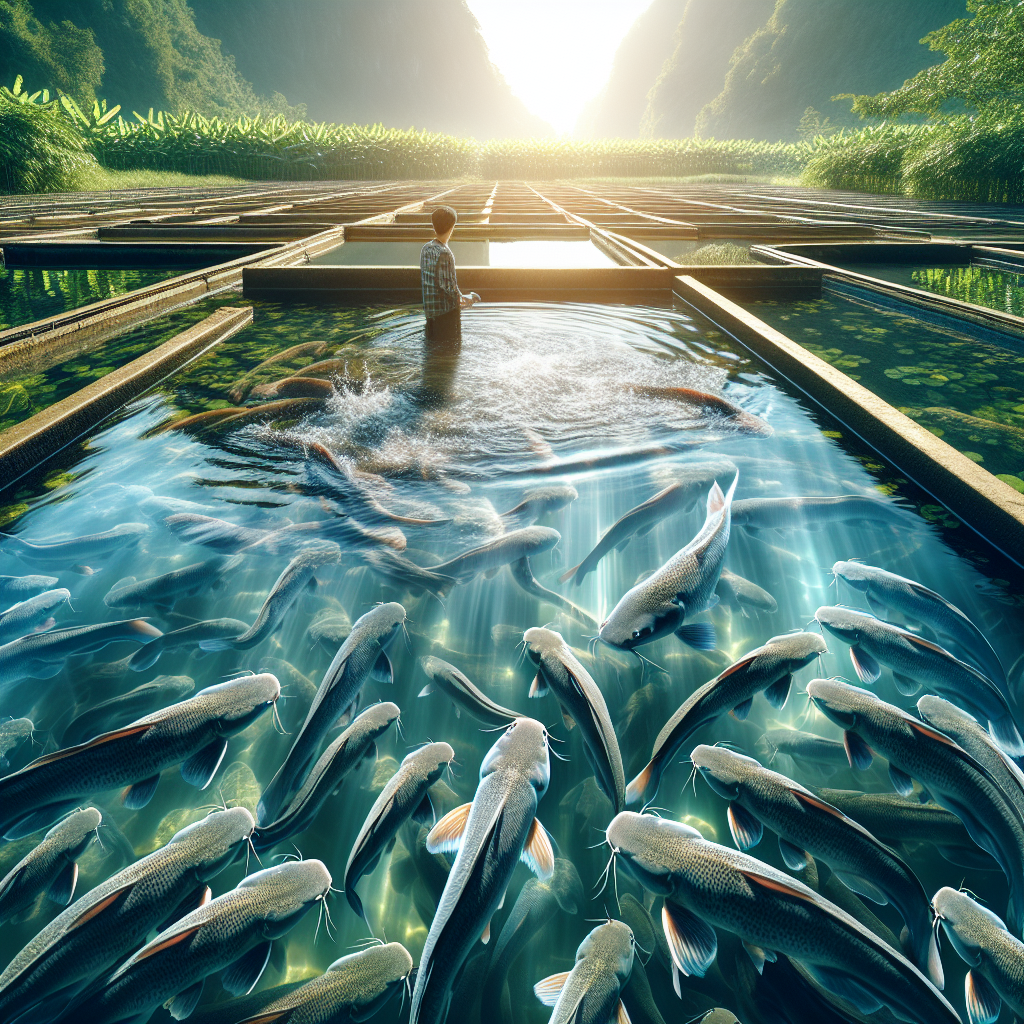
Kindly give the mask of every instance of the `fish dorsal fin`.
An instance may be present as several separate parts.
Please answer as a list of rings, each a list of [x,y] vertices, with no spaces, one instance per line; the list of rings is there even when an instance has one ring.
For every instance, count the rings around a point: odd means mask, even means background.
[[[554,868],[554,855],[550,840],[545,829],[535,816],[530,827],[521,857],[523,861],[543,882],[551,878]]]
[[[136,883],[132,882],[113,891],[76,919],[68,928],[68,933],[80,927],[102,914],[121,900],[126,899],[133,889]]]
[[[681,905],[666,899],[662,908],[662,924],[675,969],[687,976],[704,977],[717,954],[717,937],[713,928],[703,919]]]
[[[143,724],[134,724],[121,729],[102,734],[82,744],[62,749],[40,757],[27,766],[26,770],[54,762],[88,749],[93,749],[115,740],[141,734],[153,727],[157,723],[150,722]]]
[[[709,516],[720,511],[725,507],[726,501],[725,496],[721,489],[720,485],[715,481],[709,493],[707,501],[707,513]]]
[[[454,853],[459,849],[473,803],[465,803],[448,812],[435,824],[426,837],[426,849],[430,854],[443,853]]]
[[[165,939],[158,939],[139,952],[135,959],[136,964],[165,950],[188,940],[198,933],[201,926],[197,924],[171,935]]]
[[[557,973],[547,977],[535,984],[534,991],[540,1001],[547,1006],[555,1006],[571,972],[567,971]]]
[[[753,871],[740,869],[740,873],[753,885],[795,898],[806,903],[814,901],[807,894],[787,883],[758,873]]]

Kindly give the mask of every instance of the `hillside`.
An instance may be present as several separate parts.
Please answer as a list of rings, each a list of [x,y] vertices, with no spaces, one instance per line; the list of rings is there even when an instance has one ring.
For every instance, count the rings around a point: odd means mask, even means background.
[[[831,96],[841,93],[872,94],[893,89],[923,68],[936,63],[936,55],[918,41],[928,32],[965,15],[965,0],[899,0],[779,0],[769,20],[738,48],[733,56],[722,91],[697,115],[697,133],[710,138],[795,139],[800,116],[811,106],[840,126],[860,123],[850,111],[850,101],[832,101]],[[671,106],[672,96],[665,96],[663,102]]]
[[[647,95],[662,64],[671,56],[675,43],[675,35],[689,0],[653,0],[652,4],[635,22],[618,47],[608,81],[601,93],[587,104],[577,123],[574,135],[585,138],[637,138],[640,132],[640,122],[647,105]]]
[[[239,72],[261,93],[279,92],[307,106],[310,118],[345,123],[383,123],[389,126],[418,128],[484,138],[551,133],[551,127],[524,108],[490,60],[479,26],[462,0],[194,0],[196,23],[202,33],[222,41],[223,51],[234,55]]]

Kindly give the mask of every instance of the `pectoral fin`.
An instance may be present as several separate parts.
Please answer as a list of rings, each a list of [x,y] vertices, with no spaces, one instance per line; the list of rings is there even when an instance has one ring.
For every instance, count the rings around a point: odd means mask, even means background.
[[[905,675],[893,672],[894,681],[900,693],[905,696],[911,696],[920,690],[921,684],[917,681]]]
[[[50,805],[32,812],[14,822],[4,834],[4,839],[11,841],[23,838],[40,829],[49,826],[67,812],[80,806],[77,800]]]
[[[569,977],[570,971],[553,974],[535,984],[534,991],[540,1001],[547,1006],[554,1006],[557,1002],[560,995]]]
[[[779,840],[780,852],[788,869],[792,871],[802,871],[807,867],[809,860],[807,853],[795,845],[784,839],[780,835]]]
[[[888,769],[889,777],[895,791],[904,797],[910,796],[913,792],[913,779],[907,773],[890,763]]]
[[[224,970],[221,976],[222,985],[229,993],[235,996],[247,995],[257,984],[269,960],[272,949],[272,942],[266,941],[254,947]]]
[[[977,971],[972,969],[967,974],[965,980],[965,993],[966,1003],[970,1024],[994,1024],[999,1015],[1001,1007],[1001,998],[990,982]]]
[[[190,1016],[198,1004],[203,992],[205,981],[205,977],[178,994],[166,1004],[171,1017],[176,1020],[183,1020]]]
[[[521,859],[534,874],[543,881],[550,879],[554,869],[554,855],[550,840],[546,831],[537,818],[533,818],[522,853]]]
[[[420,697],[424,697],[429,695],[433,692],[434,688],[432,683],[428,683],[419,692],[417,696]]]
[[[448,812],[435,824],[426,837],[426,849],[430,854],[443,853],[455,853],[459,850],[472,805],[471,803],[465,803]]]
[[[857,733],[847,730],[844,734],[844,745],[851,767],[861,770],[866,770],[871,764],[873,757],[872,751],[866,742]]]
[[[880,905],[888,904],[888,899],[873,883],[862,877],[854,874],[833,869],[834,873],[840,881],[853,891]]]
[[[428,792],[423,798],[413,813],[412,817],[419,825],[429,824],[433,824],[437,818]]]
[[[71,861],[62,868],[47,890],[47,898],[56,903],[65,906],[71,902],[75,890],[79,872],[77,862]]]
[[[764,691],[764,696],[772,707],[777,710],[781,710],[787,702],[790,691],[792,680],[792,675],[787,675],[773,684]]]
[[[546,683],[542,678],[538,671],[531,684],[528,696],[531,698],[539,698],[545,696],[548,692],[548,687]]]
[[[202,791],[209,785],[220,766],[228,748],[228,740],[218,738],[183,762],[179,769],[184,780]]]
[[[156,790],[160,776],[158,774],[136,783],[125,790],[122,797],[122,803],[128,810],[138,810],[144,808],[151,800]]]
[[[881,674],[881,667],[875,658],[862,649],[855,645],[850,648],[851,661],[858,678],[864,684],[872,684],[878,681]]]
[[[562,714],[563,724],[565,725],[566,729],[571,731],[576,726],[576,722],[568,712],[563,709]]]
[[[751,709],[753,701],[753,697],[746,699],[732,709],[732,713],[737,719],[741,721],[746,719]]]
[[[715,628],[711,623],[701,622],[685,624],[675,630],[675,635],[684,643],[697,650],[708,651],[715,650],[717,643],[717,638]]]
[[[727,813],[728,823],[734,842],[739,850],[745,851],[757,845],[763,837],[763,823],[739,803],[731,802],[728,807]]]
[[[375,661],[370,673],[372,679],[380,683],[393,683],[393,671],[392,666],[386,652],[382,650]]]
[[[678,904],[666,899],[662,908],[662,921],[673,964],[683,975],[703,977],[717,955],[717,937],[713,928],[704,920]]]

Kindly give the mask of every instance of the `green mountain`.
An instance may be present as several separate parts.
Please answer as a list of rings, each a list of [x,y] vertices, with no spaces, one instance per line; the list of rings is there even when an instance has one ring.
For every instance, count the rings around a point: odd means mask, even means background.
[[[965,15],[965,0],[778,0],[771,17],[735,51],[721,92],[699,112],[696,123],[697,133],[708,138],[795,139],[800,117],[811,106],[838,125],[859,123],[846,100],[832,102],[831,96],[842,93],[872,94],[893,89],[922,69],[936,63],[936,55],[918,41],[927,33]],[[651,103],[672,103],[659,87]]]
[[[587,104],[576,125],[574,135],[586,138],[636,138],[640,132],[640,122],[647,105],[647,95],[662,64],[673,54],[676,30],[684,16],[689,0],[655,0],[637,19],[617,49],[608,82],[599,94]]]

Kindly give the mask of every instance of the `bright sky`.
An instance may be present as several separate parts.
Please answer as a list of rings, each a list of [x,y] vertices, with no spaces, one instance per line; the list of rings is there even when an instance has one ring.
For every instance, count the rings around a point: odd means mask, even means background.
[[[560,133],[570,133],[586,102],[599,92],[607,80],[617,47],[637,17],[649,6],[652,0],[466,0],[479,22],[493,62],[502,72],[514,92],[530,110],[544,118]]]

